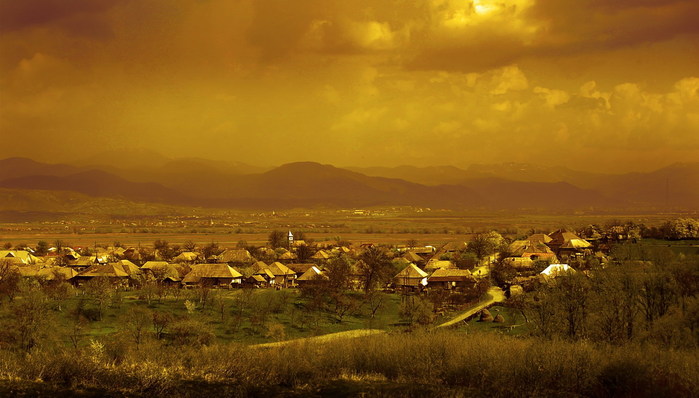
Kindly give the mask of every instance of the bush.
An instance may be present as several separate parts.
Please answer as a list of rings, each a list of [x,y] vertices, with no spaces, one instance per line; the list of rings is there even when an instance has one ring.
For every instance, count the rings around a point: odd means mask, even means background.
[[[210,327],[206,324],[200,321],[193,319],[184,319],[173,323],[170,328],[168,335],[174,345],[196,346],[209,345],[215,340],[215,335]]]

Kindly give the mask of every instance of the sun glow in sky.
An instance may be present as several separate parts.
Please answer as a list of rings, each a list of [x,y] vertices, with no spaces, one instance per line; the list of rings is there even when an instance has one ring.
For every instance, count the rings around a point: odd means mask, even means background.
[[[104,149],[147,148],[169,156],[205,157],[266,165],[305,160],[344,165],[428,165],[515,162],[549,164],[596,171],[648,170],[675,162],[699,160],[699,2],[689,0],[602,1],[598,0],[357,0],[352,2],[336,0],[157,0],[145,2],[129,0],[22,0],[0,0],[0,138],[0,157],[26,156],[48,161],[70,161]]]

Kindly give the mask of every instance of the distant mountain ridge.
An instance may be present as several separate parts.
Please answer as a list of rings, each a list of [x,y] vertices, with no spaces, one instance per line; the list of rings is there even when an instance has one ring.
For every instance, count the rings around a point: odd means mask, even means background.
[[[328,207],[413,206],[454,209],[484,209],[571,210],[680,207],[694,209],[699,207],[699,163],[672,166],[649,173],[635,173],[608,175],[574,171],[565,168],[516,164],[511,163],[489,167],[478,165],[465,170],[450,166],[424,167],[404,166],[393,168],[343,168],[311,162],[290,163],[272,169],[243,172],[233,163],[210,161],[199,159],[168,159],[141,170],[104,166],[53,165],[22,158],[0,159],[0,188],[13,189],[75,192],[94,197],[102,197],[149,203],[224,208],[259,208]]]

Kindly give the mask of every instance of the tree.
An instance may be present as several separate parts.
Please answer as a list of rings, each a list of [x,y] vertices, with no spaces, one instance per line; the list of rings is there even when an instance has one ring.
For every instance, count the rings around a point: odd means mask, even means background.
[[[350,261],[346,256],[342,255],[331,259],[325,269],[328,280],[329,288],[334,291],[343,291],[348,287],[352,268]]]
[[[393,275],[394,268],[390,259],[384,250],[376,246],[372,246],[368,248],[359,256],[361,261],[359,263],[361,272],[364,278],[364,290],[367,292],[380,284],[388,282]]]
[[[183,250],[186,251],[192,252],[193,251],[196,249],[196,244],[191,240],[185,240],[182,245]]]
[[[278,230],[273,230],[268,237],[268,242],[271,247],[275,249],[281,247],[287,247],[287,234],[282,231]]]
[[[201,251],[203,256],[203,257],[207,259],[214,255],[218,255],[223,251],[219,248],[219,244],[216,242],[212,242],[202,247]]]
[[[36,250],[35,254],[38,256],[45,256],[48,252],[49,246],[48,242],[42,240],[37,243]]]
[[[475,254],[479,262],[481,262],[485,256],[492,254],[501,249],[505,243],[504,239],[499,233],[492,231],[486,234],[479,233],[475,235],[471,241],[467,244],[467,250]]]
[[[312,257],[313,253],[310,247],[306,245],[301,245],[296,248],[296,253],[299,262],[305,262],[309,260]]]
[[[123,329],[132,337],[137,346],[140,345],[146,333],[147,328],[151,322],[153,315],[150,310],[137,306],[121,317],[121,324]]]
[[[20,290],[21,275],[10,259],[0,259],[0,299],[3,297],[7,297],[10,302],[12,302]]]

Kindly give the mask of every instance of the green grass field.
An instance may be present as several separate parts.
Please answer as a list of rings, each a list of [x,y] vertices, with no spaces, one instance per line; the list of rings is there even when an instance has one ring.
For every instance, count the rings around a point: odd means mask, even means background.
[[[404,328],[399,316],[400,296],[395,294],[384,294],[384,306],[371,318],[365,304],[361,302],[363,293],[355,292],[349,294],[357,305],[340,319],[335,313],[327,309],[313,309],[297,289],[274,290],[268,289],[246,292],[242,289],[230,290],[210,290],[208,303],[203,306],[197,296],[198,290],[184,290],[179,298],[152,299],[149,304],[139,291],[119,292],[119,297],[104,308],[101,318],[85,322],[81,325],[80,338],[83,344],[95,337],[103,337],[122,330],[129,316],[139,309],[155,312],[171,314],[175,319],[193,319],[204,323],[210,327],[219,342],[234,342],[253,344],[306,337],[351,330],[368,328],[390,330]],[[72,314],[82,297],[76,296],[60,302],[61,311],[54,310],[51,314],[55,322],[53,337],[68,345],[73,326]],[[96,310],[97,304],[90,299],[84,306],[88,309]],[[185,300],[196,304],[196,309],[189,312],[185,305]],[[247,293],[247,303],[241,311],[240,302]],[[59,306],[54,302],[54,309]]]

